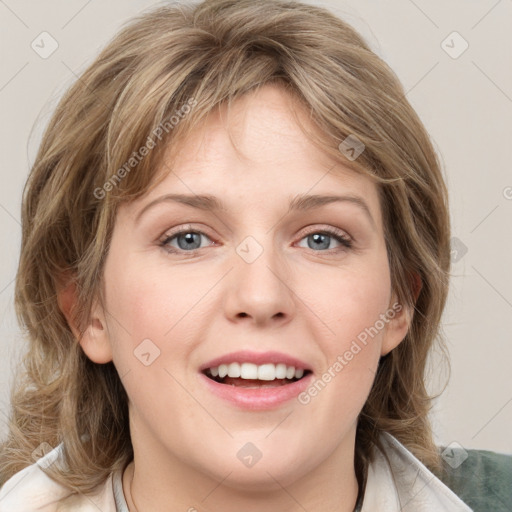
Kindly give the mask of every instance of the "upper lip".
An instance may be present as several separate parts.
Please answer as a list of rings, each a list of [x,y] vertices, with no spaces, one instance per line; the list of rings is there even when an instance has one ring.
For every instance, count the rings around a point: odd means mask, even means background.
[[[234,362],[243,363],[252,363],[258,365],[269,363],[278,364],[282,363],[286,365],[295,367],[296,369],[311,370],[310,366],[306,363],[295,357],[287,354],[274,351],[261,352],[257,352],[246,350],[241,350],[220,356],[209,361],[200,366],[200,371],[206,371],[208,368],[217,367],[222,364],[229,364]]]

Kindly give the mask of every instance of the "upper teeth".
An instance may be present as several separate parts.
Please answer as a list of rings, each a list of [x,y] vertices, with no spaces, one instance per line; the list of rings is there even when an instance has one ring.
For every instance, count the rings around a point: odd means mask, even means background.
[[[301,378],[304,373],[304,369],[297,369],[293,366],[288,366],[282,363],[276,365],[271,363],[261,365],[257,365],[252,363],[240,363],[235,362],[228,364],[222,364],[217,367],[210,367],[209,371],[213,377],[218,377],[223,378],[226,376],[234,378],[251,379],[256,379],[270,381],[277,379],[285,379]]]

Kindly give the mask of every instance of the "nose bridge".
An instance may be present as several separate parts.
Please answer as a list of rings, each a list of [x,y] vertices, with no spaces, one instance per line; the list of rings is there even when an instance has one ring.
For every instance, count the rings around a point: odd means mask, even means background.
[[[272,236],[263,232],[260,234],[248,235],[236,246],[234,257],[234,268],[231,274],[230,288],[228,292],[227,313],[231,316],[249,316],[259,322],[264,322],[276,317],[290,316],[293,309],[293,294],[289,286],[291,278],[282,257],[274,246]]]

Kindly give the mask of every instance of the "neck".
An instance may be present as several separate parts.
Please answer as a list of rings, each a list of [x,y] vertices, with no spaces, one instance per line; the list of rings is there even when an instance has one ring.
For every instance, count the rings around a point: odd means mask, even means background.
[[[221,510],[225,512],[237,512],[241,509],[247,512],[260,512],[264,510],[278,510],[286,512],[354,512],[358,493],[358,485],[354,468],[354,450],[355,436],[350,433],[326,459],[322,460],[311,470],[303,474],[297,473],[289,479],[272,467],[260,470],[258,481],[243,482],[238,478],[240,471],[231,470],[218,475],[210,474],[172,456],[164,447],[145,442],[143,446],[133,438],[134,459],[125,470],[123,477],[123,489],[130,512],[139,512],[151,510],[179,510],[209,512]],[[257,470],[255,466],[248,471]]]
[[[155,489],[148,493],[142,477],[136,476],[133,462],[127,467],[123,477],[123,489],[129,512],[139,512],[147,510],[164,510],[166,506],[173,510],[185,510],[189,512],[216,512],[221,509],[225,512],[237,512],[241,509],[251,512],[260,512],[264,510],[279,510],[285,512],[302,512],[306,510],[310,512],[354,512],[358,492],[357,481],[351,483],[343,488],[351,488],[344,496],[337,488],[331,492],[317,488],[316,492],[308,494],[305,490],[300,488],[300,483],[269,493],[250,493],[234,489],[222,488],[225,484],[211,482],[209,488],[203,485],[194,493],[162,492],[161,487],[159,495],[151,494]]]

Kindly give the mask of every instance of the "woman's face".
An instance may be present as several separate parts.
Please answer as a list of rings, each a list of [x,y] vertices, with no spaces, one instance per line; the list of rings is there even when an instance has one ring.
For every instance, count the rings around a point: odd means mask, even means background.
[[[405,337],[407,326],[393,301],[381,213],[376,186],[368,179],[337,165],[311,144],[295,122],[289,106],[292,98],[276,86],[267,86],[233,104],[228,126],[225,115],[211,116],[204,126],[180,146],[178,155],[161,169],[168,176],[146,196],[119,209],[105,270],[105,310],[101,318],[105,340],[82,345],[92,360],[112,358],[129,396],[132,439],[136,464],[151,464],[163,471],[184,468],[210,476],[240,488],[291,483],[325,466],[336,457],[352,462],[357,417],[370,391],[380,356],[395,347]],[[206,375],[209,367],[214,374],[237,362],[245,378],[236,377],[236,363],[223,384]],[[292,367],[305,372],[301,380],[292,381],[281,378]],[[310,196],[341,196],[341,200],[325,201]],[[296,105],[304,124],[308,127],[307,114]],[[234,149],[226,125],[240,151]]]

